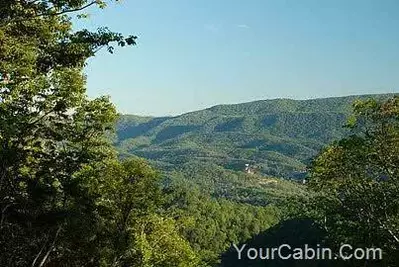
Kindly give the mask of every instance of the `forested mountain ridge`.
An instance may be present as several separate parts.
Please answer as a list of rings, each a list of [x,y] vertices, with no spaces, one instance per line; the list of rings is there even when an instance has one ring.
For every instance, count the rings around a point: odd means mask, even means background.
[[[122,115],[117,125],[117,134],[118,138],[116,145],[123,155],[134,154],[148,159],[156,164],[160,168],[167,171],[179,169],[188,162],[203,165],[215,164],[227,169],[238,170],[243,170],[246,163],[253,165],[256,170],[263,175],[288,178],[301,178],[304,174],[305,167],[321,148],[332,141],[343,137],[347,130],[343,127],[352,109],[352,104],[356,99],[379,98],[388,98],[390,94],[384,95],[364,95],[305,100],[279,99],[258,101],[240,104],[226,105],[220,105],[174,117],[143,117],[131,115]]]

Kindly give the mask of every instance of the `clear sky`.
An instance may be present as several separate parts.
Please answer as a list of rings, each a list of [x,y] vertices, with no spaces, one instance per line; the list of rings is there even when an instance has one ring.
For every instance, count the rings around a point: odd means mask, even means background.
[[[110,95],[120,112],[141,115],[175,115],[212,106],[218,104],[237,103],[270,98],[289,98],[300,99],[357,94],[399,92],[399,0],[209,0],[126,0],[119,4],[112,4],[104,10],[90,10],[91,18],[78,22],[90,29],[102,26],[127,34],[136,34],[139,38],[137,47],[119,49],[112,55],[102,52],[88,62],[88,96]]]

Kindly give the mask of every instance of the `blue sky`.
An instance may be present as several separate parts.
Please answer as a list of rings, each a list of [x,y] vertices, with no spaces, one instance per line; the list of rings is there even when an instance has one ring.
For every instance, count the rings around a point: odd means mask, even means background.
[[[90,29],[105,26],[125,34],[136,34],[139,38],[137,47],[117,49],[113,55],[101,52],[94,58],[89,60],[86,70],[89,96],[110,95],[120,112],[141,115],[175,115],[212,106],[217,104],[238,103],[261,99],[282,98],[303,99],[354,94],[399,92],[399,1],[395,0],[246,0],[126,0],[119,4],[112,4],[103,10],[90,10],[91,18],[77,22],[79,27],[85,26]]]

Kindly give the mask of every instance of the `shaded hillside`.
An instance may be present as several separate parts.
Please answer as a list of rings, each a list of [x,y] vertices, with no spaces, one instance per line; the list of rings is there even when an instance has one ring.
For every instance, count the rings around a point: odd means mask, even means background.
[[[292,220],[282,221],[278,224],[257,235],[243,243],[235,245],[241,252],[241,259],[237,259],[239,254],[236,248],[232,247],[221,256],[221,262],[220,267],[239,267],[243,266],[250,267],[340,267],[375,266],[375,267],[386,266],[382,262],[370,260],[367,265],[364,261],[334,259],[334,253],[337,253],[328,242],[325,231],[318,226],[312,220],[296,219]],[[280,259],[278,253],[271,252],[272,248],[279,248],[282,244],[290,246],[290,249],[286,247],[281,250],[282,257],[286,257],[290,254],[297,248],[305,250],[305,243],[308,248],[312,249],[317,253],[319,253],[319,257],[325,257],[325,259],[312,260],[308,259],[296,260],[292,259]],[[253,258],[254,252],[247,254],[250,248],[254,248],[258,251],[262,251],[256,259],[248,258],[248,255]],[[332,249],[331,254],[332,259],[329,259],[329,254],[322,252],[324,248]],[[260,254],[264,257],[268,256],[268,259],[261,259]],[[307,252],[310,258],[313,252]]]
[[[303,177],[305,167],[316,153],[326,144],[345,135],[346,131],[343,126],[351,109],[351,104],[357,99],[371,96],[349,96],[345,97],[306,100],[298,100],[282,99],[258,101],[240,104],[215,106],[208,109],[189,113],[174,117],[165,117],[157,118],[123,115],[117,126],[118,141],[117,146],[123,154],[134,154],[148,159],[154,162],[163,170],[176,170],[185,163],[215,164],[231,170],[242,171],[246,163],[253,165],[259,173],[269,176],[289,178],[298,178]],[[384,98],[388,95],[373,95],[373,97]]]

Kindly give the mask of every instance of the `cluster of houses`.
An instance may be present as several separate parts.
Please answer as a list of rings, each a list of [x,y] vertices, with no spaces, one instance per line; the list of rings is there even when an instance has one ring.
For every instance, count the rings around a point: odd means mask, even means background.
[[[249,174],[254,174],[254,169],[251,165],[250,167],[250,164],[245,164],[245,168],[244,171]]]
[[[294,179],[298,181],[303,183],[304,185],[307,181],[306,180],[306,169],[302,169],[304,170],[297,171],[292,175],[294,175]],[[249,164],[245,164],[244,172],[248,174],[254,174],[256,169],[256,168],[252,166]]]

